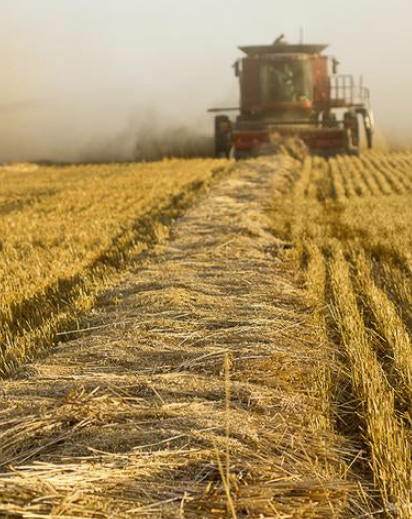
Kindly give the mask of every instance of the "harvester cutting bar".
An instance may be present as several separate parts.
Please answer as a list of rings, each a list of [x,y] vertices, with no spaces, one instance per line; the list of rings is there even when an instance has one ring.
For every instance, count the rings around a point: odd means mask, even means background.
[[[207,110],[207,112],[212,113],[218,113],[234,111],[240,111],[240,107],[230,107],[226,108],[222,107],[224,108],[211,108]]]
[[[296,128],[312,126],[324,127],[324,123],[319,119],[308,120],[301,119],[289,120],[272,122],[268,122],[263,125],[260,121],[254,122],[246,121],[243,126],[242,122],[237,123],[237,128],[241,129],[245,128],[258,129],[263,127],[267,129],[275,128],[288,127],[295,126]],[[333,127],[344,127],[344,121],[334,120],[333,123]]]

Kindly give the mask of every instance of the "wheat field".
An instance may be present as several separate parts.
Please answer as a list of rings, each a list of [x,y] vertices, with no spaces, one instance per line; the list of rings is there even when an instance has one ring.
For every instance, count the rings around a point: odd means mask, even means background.
[[[333,426],[359,444],[359,457],[354,464],[354,470],[366,477],[372,483],[371,498],[391,517],[410,517],[412,512],[410,503],[412,458],[411,453],[412,353],[411,349],[412,299],[411,281],[412,271],[411,251],[412,237],[412,152],[366,152],[360,157],[308,158],[297,169],[274,204],[273,219],[276,232],[286,243],[312,299],[325,340],[333,344],[334,354],[326,371],[329,384],[322,394]]]
[[[0,338],[0,372],[7,373],[40,349],[63,337],[57,335],[59,331],[78,327],[77,314],[91,309],[95,295],[116,272],[125,268],[129,259],[157,241],[166,230],[166,224],[181,213],[202,189],[224,172],[227,164],[212,160],[165,160],[157,163],[50,166],[18,165],[0,168]]]
[[[6,492],[2,507],[18,517],[74,517],[123,517],[125,508],[136,516],[195,517],[411,517],[412,461],[411,443],[412,409],[412,255],[412,152],[371,151],[355,156],[293,158],[285,154],[238,163],[218,160],[167,160],[155,163],[66,166],[18,165],[0,168],[0,324],[1,342],[0,367],[3,378],[0,482]],[[129,409],[136,390],[149,417],[142,428],[134,428],[143,408]],[[143,469],[136,472],[136,449],[149,447]],[[106,497],[105,485],[117,479],[123,494]],[[129,493],[130,473],[138,479],[141,492]],[[127,409],[128,431],[124,429],[118,399]],[[50,356],[38,354],[59,342]],[[152,437],[166,448],[152,450]],[[110,470],[101,475],[102,456]],[[71,495],[77,507],[67,512]],[[171,485],[168,470],[174,471],[175,482]]]

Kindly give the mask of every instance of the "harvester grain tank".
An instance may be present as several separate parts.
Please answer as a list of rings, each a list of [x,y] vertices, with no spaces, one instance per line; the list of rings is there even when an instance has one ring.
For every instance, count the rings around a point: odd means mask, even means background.
[[[217,156],[228,156],[233,153],[238,158],[254,155],[271,149],[271,145],[283,138],[294,137],[301,139],[313,154],[330,155],[341,153],[359,154],[362,126],[365,132],[367,148],[372,148],[374,124],[370,101],[369,90],[363,86],[362,81],[356,83],[352,75],[341,75],[337,73],[338,61],[322,53],[329,46],[321,44],[287,44],[281,35],[272,45],[239,47],[245,55],[235,63],[234,68],[240,83],[240,108],[213,108],[208,111],[220,113],[215,118],[215,151]],[[228,114],[229,111],[239,111],[238,116],[233,121]]]

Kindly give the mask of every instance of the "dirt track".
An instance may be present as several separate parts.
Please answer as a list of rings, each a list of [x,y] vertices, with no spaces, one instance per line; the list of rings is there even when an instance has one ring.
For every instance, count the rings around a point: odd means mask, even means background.
[[[322,359],[310,326],[310,313],[288,265],[278,256],[283,245],[270,233],[270,221],[266,213],[282,176],[293,166],[287,157],[243,163],[231,177],[220,182],[193,208],[173,226],[170,239],[155,248],[136,271],[126,275],[122,284],[103,296],[101,305],[87,325],[94,328],[57,348],[51,355],[26,368],[13,380],[4,383],[0,404],[0,513],[15,512],[10,517],[68,517],[107,518],[144,517],[288,517],[335,517],[345,497],[345,483],[335,478],[333,441],[319,425],[318,404],[313,396],[314,368]]]

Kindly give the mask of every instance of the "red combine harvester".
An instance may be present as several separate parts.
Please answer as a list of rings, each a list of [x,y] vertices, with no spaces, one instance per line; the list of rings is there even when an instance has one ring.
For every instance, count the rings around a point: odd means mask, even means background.
[[[374,124],[370,103],[369,91],[362,83],[356,84],[352,75],[337,75],[338,61],[321,53],[329,46],[320,44],[287,44],[281,35],[272,45],[239,47],[247,56],[238,60],[234,66],[236,75],[239,79],[241,96],[240,108],[212,108],[210,112],[240,111],[234,122],[228,115],[216,115],[215,120],[215,156],[234,156],[239,159],[271,151],[275,143],[286,137],[300,138],[312,153],[326,156],[342,153],[358,154],[360,149],[360,128],[363,123],[367,147],[372,149]]]

